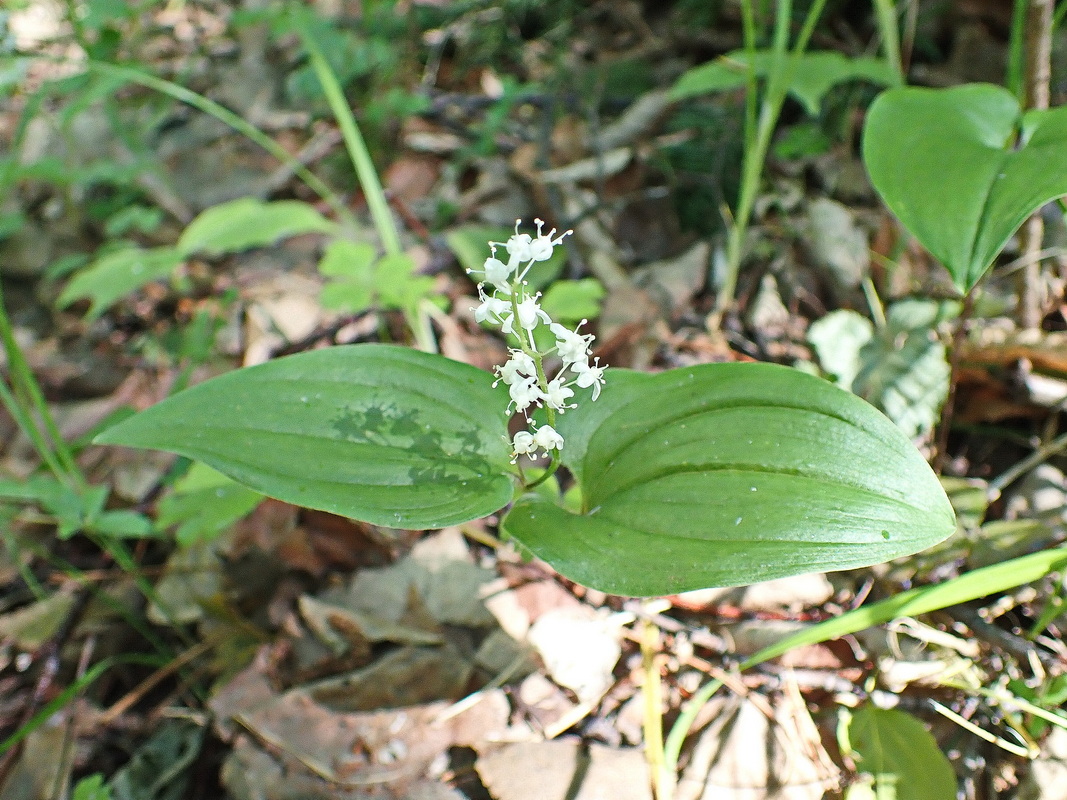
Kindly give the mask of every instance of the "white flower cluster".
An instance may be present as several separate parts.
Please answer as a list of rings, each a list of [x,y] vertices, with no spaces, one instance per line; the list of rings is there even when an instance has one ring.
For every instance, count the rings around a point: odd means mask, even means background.
[[[529,294],[524,279],[533,264],[550,258],[554,249],[570,231],[555,237],[555,228],[545,235],[542,230],[544,223],[537,218],[537,237],[518,233],[518,221],[515,234],[505,243],[490,242],[491,254],[480,271],[471,270],[484,276],[478,287],[481,303],[474,310],[477,322],[491,322],[518,340],[519,348],[510,350],[510,359],[496,370],[498,381],[508,385],[511,399],[507,411],[514,410],[525,413],[533,405],[546,407],[549,423],[517,433],[512,442],[514,463],[520,455],[544,451],[545,455],[562,449],[565,440],[554,428],[555,414],[577,406],[566,402],[575,394],[571,387],[592,388],[592,399],[597,400],[604,380],[599,358],[590,360],[593,336],[572,331],[553,321],[537,302],[541,294]],[[538,351],[533,332],[541,324],[547,325],[556,339],[555,347],[543,352]],[[543,367],[543,359],[554,351],[562,361],[562,367],[552,379],[548,378]],[[496,249],[501,245],[508,254],[507,264],[496,258]]]

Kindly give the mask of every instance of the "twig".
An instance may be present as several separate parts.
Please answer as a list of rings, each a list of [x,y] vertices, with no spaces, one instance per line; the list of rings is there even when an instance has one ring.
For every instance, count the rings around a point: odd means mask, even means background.
[[[953,617],[967,625],[976,637],[1009,653],[1024,662],[1029,662],[1032,656],[1036,657],[1045,668],[1054,673],[1061,673],[1065,666],[1064,661],[1054,654],[1037,648],[1033,642],[1003,629],[981,617],[978,612],[968,606],[953,606],[947,610]]]
[[[1002,491],[1019,477],[1058,453],[1067,448],[1067,434],[1063,434],[1055,439],[1040,446],[1032,453],[1008,469],[996,478],[989,482],[986,493],[988,501],[992,502],[999,498]]]

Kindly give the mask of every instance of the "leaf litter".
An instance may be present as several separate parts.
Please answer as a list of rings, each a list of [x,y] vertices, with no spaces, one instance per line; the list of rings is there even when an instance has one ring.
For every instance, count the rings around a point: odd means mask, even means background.
[[[169,525],[193,524],[179,548],[160,537],[131,547],[155,596],[138,601],[130,577],[79,538],[57,543],[39,509],[14,508],[0,566],[0,734],[11,734],[23,711],[53,698],[99,658],[122,654],[151,657],[84,686],[0,765],[4,800],[53,798],[82,778],[104,773],[109,797],[154,800],[174,797],[447,799],[650,798],[640,730],[640,660],[632,626],[647,610],[576,586],[505,548],[486,547],[492,520],[428,535],[368,526],[266,499],[241,516],[164,516]],[[576,308],[599,307],[600,354],[614,366],[655,369],[714,360],[799,360],[850,386],[863,377],[875,402],[894,391],[909,402],[882,408],[924,441],[943,393],[936,323],[922,324],[903,368],[896,335],[875,346],[863,280],[874,278],[889,310],[940,286],[929,257],[894,239],[853,154],[841,147],[772,164],[739,293],[742,308],[719,339],[702,324],[716,289],[722,195],[694,190],[681,207],[675,193],[711,173],[728,182],[737,129],[712,103],[702,107],[716,130],[680,125],[660,92],[632,89],[617,119],[594,120],[566,109],[541,143],[513,124],[485,125],[486,87],[504,87],[495,69],[466,81],[447,57],[436,112],[403,118],[385,174],[404,219],[424,225],[449,206],[463,223],[505,227],[560,204],[575,229],[575,247],[560,275],[597,282],[602,292],[578,295]],[[679,798],[836,798],[845,760],[834,741],[840,701],[866,703],[872,682],[930,724],[934,699],[995,730],[999,710],[944,685],[962,674],[982,685],[1004,671],[1034,683],[1062,678],[1065,653],[1055,634],[1032,641],[1018,635],[1043,614],[1042,592],[1027,588],[991,601],[964,626],[971,638],[935,636],[960,629],[962,614],[935,629],[903,625],[800,650],[736,683],[709,706],[685,748]],[[957,417],[964,423],[1008,425],[1010,435],[963,442],[958,469],[1004,518],[965,524],[941,552],[870,572],[677,598],[655,619],[663,632],[664,707],[670,719],[722,663],[884,592],[1063,541],[1063,466],[1046,465],[1016,485],[989,485],[1024,453],[1016,440],[1055,420],[1064,395],[1063,310],[1050,309],[1046,330],[1020,333],[1001,314],[972,329],[962,344]],[[219,355],[257,364],[288,349],[366,340],[399,326],[387,315],[347,316],[321,307],[322,276],[309,267],[319,241],[309,236],[219,261],[197,263],[116,303],[90,326],[77,305],[58,315],[35,298],[19,299],[17,331],[53,400],[91,399],[65,416],[64,431],[79,437],[121,405],[148,406],[186,377],[157,353],[168,348],[188,360],[195,344],[167,342],[200,311],[218,313],[217,296],[233,296],[220,322],[219,351],[191,366],[192,381],[226,368]],[[192,115],[157,131],[162,180],[139,178],[140,192],[174,218],[137,245],[175,244],[179,223],[222,200],[300,195],[287,173],[227,129]],[[206,55],[202,80],[297,152],[311,118],[277,68],[292,47],[256,26],[242,29],[239,63]],[[4,273],[36,280],[51,263],[95,249],[84,208],[38,182],[20,186],[31,233],[0,240]],[[422,266],[453,304],[435,316],[443,352],[483,367],[500,361],[500,343],[470,323],[470,288],[445,244],[424,236]],[[158,514],[177,493],[170,457],[89,450],[82,459],[120,503]],[[1064,761],[1062,730],[1053,728],[1032,765],[964,739],[963,755],[1017,797],[1056,800]],[[666,18],[592,13],[576,36],[590,52],[692,52]],[[74,168],[120,146],[105,113],[90,103],[74,137],[62,141],[56,116],[33,145],[42,156],[70,147]],[[211,3],[166,8],[158,20],[226,38],[225,17]],[[4,477],[32,474],[29,448],[5,427]],[[307,163],[335,173],[336,132],[326,126],[325,147],[301,151]],[[539,40],[521,40],[523,63],[550,76],[555,68]],[[461,43],[482,25],[471,11],[443,28]],[[34,687],[53,650],[64,667],[37,701]],[[83,618],[72,599],[87,584],[100,596]],[[709,209],[696,233],[679,221],[689,208]],[[960,742],[958,729],[933,726],[943,742]],[[837,314],[867,321],[826,329]],[[122,106],[123,122],[133,128],[137,111]],[[705,135],[714,147],[685,147]],[[16,14],[21,37],[30,19]]]

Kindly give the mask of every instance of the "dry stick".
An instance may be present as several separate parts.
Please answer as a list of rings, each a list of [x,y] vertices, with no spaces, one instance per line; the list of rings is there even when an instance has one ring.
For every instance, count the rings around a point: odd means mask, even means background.
[[[1025,106],[1030,109],[1048,109],[1050,104],[1051,58],[1053,0],[1030,0],[1027,17],[1026,36]],[[1019,323],[1025,330],[1039,327],[1044,299],[1040,290],[1040,258],[1036,255],[1041,251],[1044,229],[1043,221],[1039,209],[1025,223],[1021,233],[1022,256],[1028,260],[1016,279],[1019,296]]]
[[[77,626],[89,604],[92,594],[91,588],[83,585],[76,592],[73,604],[57,631],[41,648],[39,652],[42,658],[41,672],[34,687],[33,693],[18,723],[19,728],[27,725],[44,702],[60,669],[62,647]],[[1,793],[12,769],[23,751],[26,740],[22,740],[5,753],[0,760],[0,791]]]

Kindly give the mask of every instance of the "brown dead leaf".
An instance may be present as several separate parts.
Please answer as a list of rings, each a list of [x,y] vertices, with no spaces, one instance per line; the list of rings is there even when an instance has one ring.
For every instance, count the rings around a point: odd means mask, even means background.
[[[734,697],[712,699],[718,709],[707,728],[700,734],[689,764],[679,782],[677,794],[678,800],[820,800],[826,791],[836,786],[837,777],[818,737],[818,732],[810,722],[806,709],[788,693],[774,703],[775,719],[770,719],[751,700]]]
[[[439,647],[403,647],[388,654],[362,669],[317,681],[304,687],[307,694],[321,704],[337,711],[363,711],[411,706],[443,699],[454,700],[463,695],[467,688],[474,666],[454,644],[447,642]]]
[[[405,797],[407,787],[425,778],[430,765],[450,747],[497,739],[506,735],[509,706],[502,691],[489,692],[457,713],[448,716],[449,704],[437,703],[370,712],[339,712],[320,705],[306,689],[295,689],[235,716],[241,725],[275,754],[293,760],[303,767],[292,775],[311,787],[327,780],[336,792],[388,784],[389,796]],[[264,761],[253,754],[249,760]],[[288,774],[278,780],[291,780]]]
[[[621,625],[618,616],[601,613],[586,605],[554,609],[540,616],[530,629],[527,639],[540,655],[550,675],[555,682],[573,691],[582,703],[593,703],[599,700],[615,681],[613,670],[621,655]]]
[[[476,768],[483,782],[496,800],[652,800],[647,763],[640,749],[617,749],[594,743],[584,752],[579,741],[552,741],[515,743],[478,757]]]
[[[389,194],[406,203],[420,201],[428,196],[436,184],[442,170],[442,161],[439,157],[427,154],[408,154],[396,159],[387,169],[383,178],[383,182]]]

